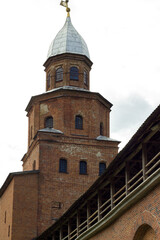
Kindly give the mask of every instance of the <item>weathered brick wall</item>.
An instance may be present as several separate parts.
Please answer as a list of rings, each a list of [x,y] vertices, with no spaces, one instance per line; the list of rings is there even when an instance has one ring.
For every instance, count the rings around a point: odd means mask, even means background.
[[[90,68],[86,63],[81,61],[82,60],[76,60],[72,58],[73,59],[61,59],[51,64],[45,69],[46,73],[46,79],[49,73],[51,77],[51,83],[49,89],[47,86],[47,81],[46,84],[46,90],[51,90],[51,89],[60,87],[65,86],[74,86],[86,89],[89,89],[89,78]],[[70,68],[73,67],[73,66],[78,68],[79,70],[79,79],[78,81],[74,80],[70,80]],[[59,67],[62,67],[63,69],[63,81],[55,81],[56,71]],[[88,85],[84,84],[84,72],[85,70],[88,74]]]
[[[45,120],[48,116],[52,116],[54,120],[54,128],[62,131],[65,135],[69,136],[74,135],[79,135],[91,138],[97,138],[100,134],[100,123],[103,122],[104,127],[104,131],[103,135],[108,137],[110,136],[109,129],[109,118],[110,108],[104,105],[103,100],[100,103],[99,96],[95,94],[87,93],[83,92],[67,91],[57,92],[49,93],[49,95],[40,96],[38,102],[33,107],[31,111],[28,115],[30,120],[29,121],[29,129],[34,128],[34,136],[39,129],[43,129]],[[81,115],[83,118],[83,130],[75,129],[75,119],[76,115]],[[31,145],[32,141],[29,142]],[[34,112],[34,117],[32,116]]]
[[[0,240],[30,240],[36,236],[37,236],[37,216],[38,194],[38,174],[26,174],[24,175],[17,175],[13,177],[12,181],[11,181],[3,194],[0,199]],[[4,216],[6,212],[6,217]],[[10,227],[10,232],[9,230]]]
[[[97,234],[93,237],[90,238],[90,240],[107,240],[105,239],[114,240],[123,240],[121,239],[128,240],[156,240],[160,239],[160,210],[159,212],[160,206],[160,186],[156,187],[156,188],[140,201],[133,205],[129,210],[122,214],[122,216],[117,219],[108,227]],[[144,232],[142,227],[142,229],[139,228],[143,225],[146,225],[151,226],[145,231]],[[137,231],[139,231],[137,235],[136,236]]]
[[[13,230],[12,239],[17,240],[30,240],[34,238],[37,234],[37,216],[38,194],[38,174],[28,174],[26,175],[22,175],[14,177],[15,184],[14,189],[13,211]]]
[[[34,139],[34,142],[31,144],[27,153],[23,160],[23,170],[32,170],[33,162],[35,160],[39,162],[38,168],[40,171],[39,192],[38,221],[38,234],[39,234],[51,225],[55,221],[51,219],[57,219],[70,207],[73,202],[79,198],[99,176],[99,162],[106,162],[107,166],[118,153],[118,142],[106,141],[99,141],[95,139],[100,135],[100,123],[103,122],[104,128],[104,135],[108,137],[110,136],[109,129],[109,117],[111,105],[102,97],[96,93],[85,92],[77,91],[60,90],[40,95],[35,98],[31,110],[34,114],[34,118],[29,112],[28,116],[32,119],[28,122],[34,124],[34,130],[42,129],[45,127],[44,122],[47,117],[52,116],[54,120],[52,125],[56,129],[61,130],[64,134],[57,135],[52,133],[48,133],[38,132]],[[68,173],[59,173],[59,162],[60,158],[65,158],[68,162]],[[87,162],[87,175],[79,175],[79,163],[82,160]],[[83,118],[83,129],[75,129],[75,119],[76,115],[81,115]],[[56,204],[60,204],[62,208],[58,209]]]
[[[23,171],[38,170],[39,168],[39,145],[37,144],[33,144],[33,146],[31,146],[23,160]],[[35,169],[33,169],[33,166],[35,160]]]
[[[80,197],[99,176],[99,162],[103,161],[107,163],[111,162],[117,153],[117,145],[114,143],[99,143],[99,141],[93,140],[76,139],[70,138],[61,137],[57,143],[57,137],[47,136],[48,142],[44,140],[46,135],[41,133],[40,156],[40,165],[39,167],[40,171],[39,178],[40,176],[39,187],[39,214],[38,233],[41,233],[43,231],[53,223],[52,218],[58,218]],[[59,158],[65,158],[68,164],[67,169],[67,173],[59,173]],[[79,164],[81,160],[87,161],[87,175],[83,175],[79,174]],[[56,208],[56,202],[58,202],[62,205],[60,209]]]
[[[14,184],[14,180],[12,180],[10,184],[4,193],[0,198],[0,240],[11,240],[12,227],[12,223],[13,219],[12,220],[13,212],[13,200]]]
[[[28,146],[30,146],[33,141],[34,133],[34,124],[35,126],[34,121],[34,111],[35,113],[34,108],[32,108],[29,113],[28,118]]]

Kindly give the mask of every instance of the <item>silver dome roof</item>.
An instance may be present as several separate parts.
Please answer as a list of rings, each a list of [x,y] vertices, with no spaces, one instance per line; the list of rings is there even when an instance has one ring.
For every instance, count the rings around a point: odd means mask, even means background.
[[[87,56],[90,59],[89,53],[87,45],[83,39],[73,26],[71,21],[70,17],[67,17],[66,21],[63,27],[58,33],[55,38],[52,42],[49,48],[47,59],[50,57],[65,53],[71,53],[83,55]]]

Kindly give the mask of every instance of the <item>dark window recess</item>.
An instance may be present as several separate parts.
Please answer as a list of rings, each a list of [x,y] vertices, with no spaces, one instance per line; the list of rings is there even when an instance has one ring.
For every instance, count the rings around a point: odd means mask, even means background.
[[[50,204],[52,204],[51,208],[57,209],[61,209],[62,208],[62,204],[63,203],[54,201]]]
[[[100,176],[105,172],[106,168],[106,163],[99,163],[99,174]]]
[[[51,237],[47,237],[47,240],[51,240],[54,239],[50,236]]]
[[[8,237],[10,237],[10,224],[8,227]]]
[[[104,129],[102,121],[100,124],[100,135],[103,136],[104,134]]]
[[[30,138],[32,141],[33,135],[33,127],[31,125],[30,132]]]
[[[53,117],[47,117],[45,120],[45,128],[53,128]]]
[[[79,80],[79,71],[77,67],[71,67],[70,70],[70,80]]]
[[[59,164],[59,172],[66,173],[67,173],[67,160],[65,159],[60,159]]]
[[[50,88],[51,84],[51,76],[52,75],[48,74],[47,79],[47,88]]]
[[[7,219],[7,212],[5,210],[4,219],[4,223],[6,223]]]
[[[87,165],[86,161],[80,161],[80,169],[79,170],[80,174],[87,174]]]
[[[56,81],[62,81],[63,79],[63,68],[61,67],[57,69],[56,72]]]
[[[75,128],[78,129],[83,129],[83,120],[82,116],[77,115],[75,119]]]
[[[34,159],[33,164],[33,170],[36,170],[36,161]]]
[[[88,85],[88,75],[86,71],[84,71],[84,84],[87,85]]]

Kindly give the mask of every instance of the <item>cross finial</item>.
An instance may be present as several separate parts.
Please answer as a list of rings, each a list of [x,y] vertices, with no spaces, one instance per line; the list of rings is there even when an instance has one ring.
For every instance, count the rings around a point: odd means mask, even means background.
[[[64,0],[66,1],[61,0],[60,6],[61,5],[65,7],[66,7],[66,12],[68,13],[67,15],[69,18],[70,14],[70,7],[69,9],[68,4],[69,0]]]

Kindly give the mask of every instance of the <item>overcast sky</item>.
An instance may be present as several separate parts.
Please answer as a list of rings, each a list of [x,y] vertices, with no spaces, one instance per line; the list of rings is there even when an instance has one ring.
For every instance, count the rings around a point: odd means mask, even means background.
[[[120,149],[124,146],[135,132],[149,115],[159,104],[160,92],[160,0],[104,0],[98,1],[74,0],[70,0],[71,15],[72,23],[77,30],[84,38],[89,48],[91,59],[94,63],[91,73],[91,90],[100,93],[113,104],[111,116],[111,137],[121,141]],[[6,0],[0,2],[0,72],[1,82],[0,107],[1,113],[0,124],[1,128],[0,147],[1,158],[0,159],[0,187],[9,173],[22,170],[22,164],[21,160],[27,149],[27,119],[25,109],[31,97],[45,91],[45,76],[43,64],[46,59],[48,49],[51,42],[59,30],[63,27],[66,17],[65,8],[59,5],[60,0]]]

